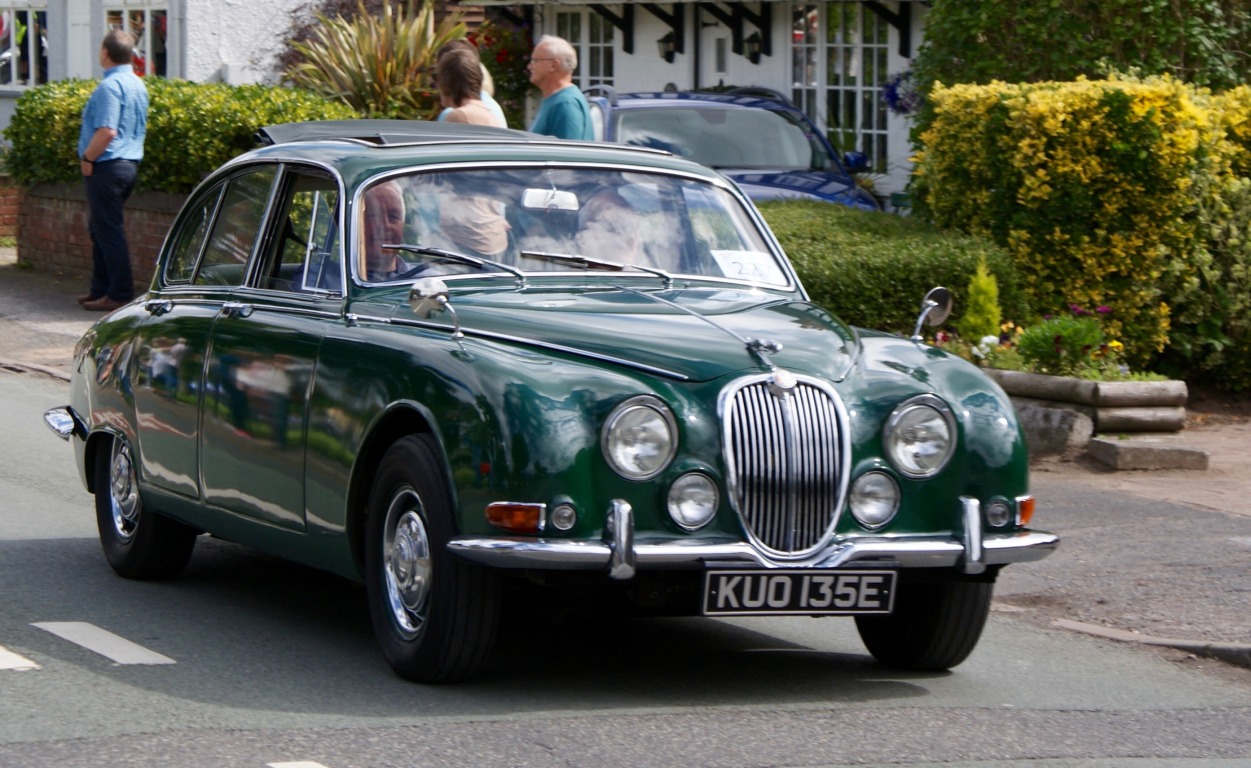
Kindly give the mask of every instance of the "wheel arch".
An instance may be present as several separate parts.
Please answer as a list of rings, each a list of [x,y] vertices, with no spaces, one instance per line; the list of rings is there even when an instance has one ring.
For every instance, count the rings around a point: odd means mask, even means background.
[[[436,426],[437,421],[429,410],[417,403],[403,402],[394,405],[382,413],[368,429],[357,453],[348,496],[348,516],[346,527],[352,559],[359,572],[364,573],[365,554],[366,520],[370,493],[383,455],[400,438],[414,434],[428,434],[433,436],[443,458],[443,468],[447,484],[455,506],[455,493],[446,459],[442,436]]]

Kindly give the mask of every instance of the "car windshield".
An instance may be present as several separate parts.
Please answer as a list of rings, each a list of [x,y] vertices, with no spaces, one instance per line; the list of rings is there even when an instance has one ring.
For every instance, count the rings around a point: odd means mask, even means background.
[[[687,177],[630,170],[536,167],[510,167],[497,169],[456,169],[391,175],[367,185],[358,197],[355,273],[360,282],[371,284],[400,282],[430,276],[498,273],[516,279],[533,273],[610,271],[642,279],[688,276],[788,286],[788,274],[748,210],[731,192],[713,183]]]
[[[663,149],[713,168],[793,170],[830,170],[832,162],[825,147],[802,117],[794,113],[767,109],[669,106],[656,108],[621,109],[614,111],[617,143]]]

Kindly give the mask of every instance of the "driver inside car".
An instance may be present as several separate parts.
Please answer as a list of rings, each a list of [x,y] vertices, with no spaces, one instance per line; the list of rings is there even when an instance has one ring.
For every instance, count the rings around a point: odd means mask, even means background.
[[[381,247],[385,244],[403,243],[406,211],[402,190],[396,182],[384,182],[369,189],[364,195],[364,210],[362,215],[363,247],[363,262],[361,266],[366,279],[373,282],[382,282],[395,279],[411,270],[413,266],[400,257],[400,251]]]

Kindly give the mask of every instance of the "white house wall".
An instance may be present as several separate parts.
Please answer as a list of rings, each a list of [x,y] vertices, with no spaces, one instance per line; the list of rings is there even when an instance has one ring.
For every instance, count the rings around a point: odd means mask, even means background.
[[[289,28],[292,10],[305,4],[304,0],[182,0],[185,11],[183,21],[186,42],[183,51],[183,70],[179,76],[195,81],[221,81],[233,84],[277,81],[276,58],[282,47],[282,40]]]

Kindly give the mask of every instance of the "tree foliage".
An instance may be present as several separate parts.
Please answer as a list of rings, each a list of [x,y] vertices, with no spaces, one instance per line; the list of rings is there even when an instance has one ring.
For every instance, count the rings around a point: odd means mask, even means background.
[[[1144,75],[1170,75],[1183,81],[1216,88],[1231,87],[1251,76],[1251,10],[1245,0],[1054,0],[1047,2],[1006,2],[1002,0],[936,0],[927,18],[924,42],[914,64],[925,92],[933,82],[966,83],[1067,81],[1083,75],[1094,79],[1113,71],[1136,71]]]

